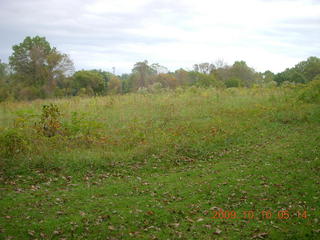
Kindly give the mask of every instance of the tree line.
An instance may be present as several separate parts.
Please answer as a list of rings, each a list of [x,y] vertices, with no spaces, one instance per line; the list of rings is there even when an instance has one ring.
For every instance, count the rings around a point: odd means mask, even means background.
[[[76,71],[74,69],[73,63],[67,54],[62,53],[54,47],[52,47],[45,37],[34,36],[36,37],[27,37],[19,44],[12,46],[13,53],[9,58],[8,64],[0,61],[0,101],[9,100],[31,100],[39,98],[49,98],[71,96],[89,96],[115,94],[121,94],[133,92],[155,92],[167,89],[175,89],[179,87],[183,88],[190,86],[223,88],[238,87],[269,86],[278,86],[284,84],[308,83],[320,75],[320,58],[314,57],[310,57],[291,68],[287,68],[285,71],[275,74],[271,71],[257,72],[252,68],[247,65],[245,61],[236,61],[233,65],[229,65],[220,60],[213,63],[205,63],[195,64],[192,70],[188,71],[182,68],[170,73],[167,68],[156,63],[150,64],[146,61],[137,62],[133,67],[132,72],[128,74],[116,75],[109,72],[97,69]]]

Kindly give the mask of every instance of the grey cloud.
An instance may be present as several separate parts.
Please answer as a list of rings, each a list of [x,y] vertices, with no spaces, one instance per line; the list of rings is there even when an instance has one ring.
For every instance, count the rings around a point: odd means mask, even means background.
[[[147,32],[135,31],[143,29],[151,23],[163,26],[172,26],[191,35],[201,27],[214,32],[216,28],[231,31],[240,27],[236,19],[231,23],[216,25],[204,21],[201,26],[190,24],[192,18],[197,17],[192,8],[183,1],[158,0],[148,1],[135,11],[127,12],[102,12],[98,13],[86,10],[93,2],[89,0],[49,0],[45,1],[41,0],[1,0],[0,7],[0,59],[6,61],[11,52],[12,45],[19,43],[27,36],[32,36],[36,35],[45,36],[53,46],[66,53],[75,53],[80,59],[74,59],[75,64],[85,68],[84,59],[90,56],[103,56],[107,59],[128,62],[155,56],[146,56],[134,49],[125,47],[129,45],[134,46],[158,46],[162,44],[179,44],[182,40],[195,48],[202,47],[198,45],[206,41],[205,36],[199,36],[200,43],[196,38],[180,40],[166,32],[155,35]],[[286,19],[280,22],[274,27],[270,29],[261,29],[251,36],[244,36],[236,42],[232,39],[219,41],[219,35],[212,44],[220,48],[230,45],[248,48],[252,45],[290,56],[301,54],[320,55],[319,51],[320,47],[316,41],[320,38],[318,29],[319,29],[320,18],[304,18]],[[292,53],[293,47],[307,45],[302,48]],[[169,56],[171,62],[176,61],[173,56]],[[311,1],[295,0],[310,4]]]
[[[145,23],[158,18],[165,22],[172,24],[177,15],[185,15],[179,12],[183,6],[176,3],[169,5],[169,1],[157,2],[150,2],[136,12],[124,13],[92,14],[91,15],[84,10],[84,6],[91,1],[70,1],[56,6],[54,1],[42,1],[36,0],[34,1],[4,1],[2,7],[0,19],[3,24],[0,29],[4,36],[8,36],[4,43],[5,47],[9,44],[9,40],[14,41],[21,41],[21,36],[32,35],[41,33],[56,42],[69,44],[73,43],[77,44],[94,45],[98,45],[121,44],[126,42],[152,44],[152,43],[174,41],[174,40],[167,36],[157,38],[151,36],[143,37],[132,34],[128,30],[141,28]],[[167,9],[172,10],[178,10],[164,15],[160,12]]]

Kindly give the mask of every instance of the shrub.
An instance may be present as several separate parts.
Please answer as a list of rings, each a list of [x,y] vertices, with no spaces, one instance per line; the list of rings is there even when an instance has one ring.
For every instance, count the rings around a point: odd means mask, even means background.
[[[225,86],[228,88],[236,87],[240,87],[241,85],[241,80],[237,78],[232,78],[228,79],[225,83]]]
[[[137,91],[137,93],[144,95],[148,94],[148,89],[144,87],[140,87]]]
[[[43,133],[46,137],[51,137],[59,133],[61,133],[60,128],[61,128],[60,115],[60,111],[57,105],[53,104],[48,104],[50,105],[43,105],[41,118],[39,123],[37,124],[37,128],[39,132]]]
[[[22,88],[19,92],[18,98],[21,100],[33,100],[39,98],[44,98],[44,94],[42,90],[33,86],[30,86]]]
[[[298,99],[304,102],[309,103],[320,103],[320,75],[317,75],[312,81],[307,84],[306,88],[301,91],[303,92],[299,95]]]
[[[277,86],[277,82],[273,81],[271,81],[266,83],[265,82],[264,87],[270,88],[273,88]]]
[[[149,86],[149,91],[152,93],[158,93],[162,92],[163,88],[164,89],[162,84],[160,82],[156,82]]]
[[[11,158],[21,153],[25,153],[29,148],[30,144],[28,139],[27,138],[20,129],[12,128],[2,131],[2,132],[0,136],[0,147],[1,145],[0,151],[0,155],[1,155],[5,157]]]

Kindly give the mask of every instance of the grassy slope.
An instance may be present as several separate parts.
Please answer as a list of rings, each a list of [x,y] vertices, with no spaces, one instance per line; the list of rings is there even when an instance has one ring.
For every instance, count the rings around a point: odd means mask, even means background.
[[[146,96],[136,95],[83,99],[58,100],[54,102],[62,109],[64,126],[73,131],[72,136],[45,138],[30,130],[44,101],[27,103],[3,104],[0,113],[2,127],[10,126],[18,115],[25,126],[21,129],[32,143],[26,153],[1,161],[2,172],[1,213],[1,236],[5,238],[11,236],[15,239],[176,239],[244,239],[256,238],[285,239],[315,239],[319,237],[320,155],[320,111],[318,105],[297,103],[289,90],[249,89],[218,91],[208,89]],[[213,210],[218,208],[237,212],[239,219],[213,219]],[[277,211],[287,209],[291,215],[287,220],[277,219]],[[242,211],[255,210],[255,219],[243,219]],[[261,210],[272,210],[272,219],[261,219]],[[295,213],[307,210],[308,218],[298,218]],[[72,112],[77,112],[77,118],[71,121]]]

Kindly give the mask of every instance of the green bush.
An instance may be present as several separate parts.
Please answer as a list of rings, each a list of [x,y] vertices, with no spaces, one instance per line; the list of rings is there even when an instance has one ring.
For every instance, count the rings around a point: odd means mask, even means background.
[[[228,88],[236,87],[240,87],[241,85],[241,80],[237,78],[232,78],[228,79],[225,83],[225,86]]]
[[[150,93],[159,93],[163,91],[164,89],[163,85],[159,82],[156,82],[149,86],[149,89],[148,89]]]
[[[43,133],[46,137],[51,137],[62,132],[60,131],[61,125],[60,118],[61,114],[58,106],[54,104],[50,104],[48,105],[43,105],[41,119],[39,123],[37,123],[37,128],[39,132]]]
[[[309,103],[320,103],[320,75],[317,75],[311,82],[307,84],[306,88],[303,89],[301,94],[299,95],[298,99],[304,102]]]
[[[145,87],[140,87],[137,91],[137,93],[144,95],[148,94],[148,89]]]
[[[43,90],[33,86],[23,87],[19,92],[18,97],[19,100],[33,100],[39,98],[44,98],[45,96]]]
[[[29,150],[30,143],[28,139],[23,133],[20,129],[12,128],[8,129],[6,129],[1,133],[0,138],[0,155],[9,158],[11,158],[21,153],[26,153],[28,149]]]

